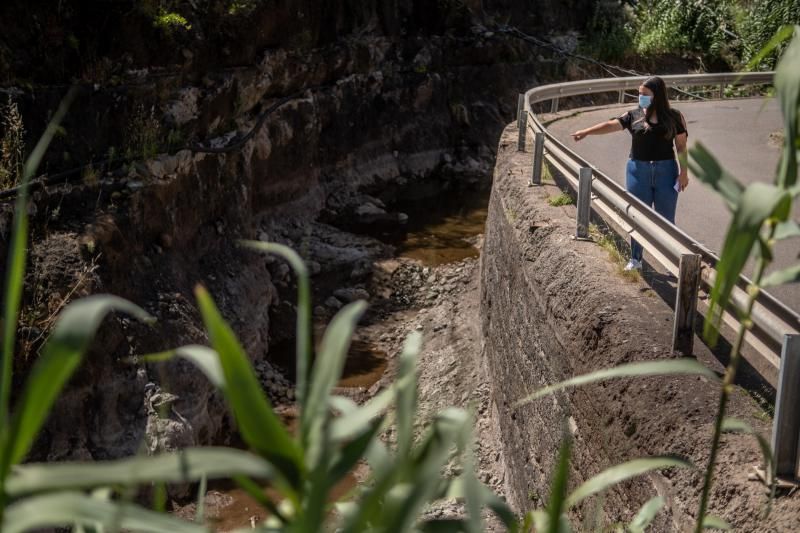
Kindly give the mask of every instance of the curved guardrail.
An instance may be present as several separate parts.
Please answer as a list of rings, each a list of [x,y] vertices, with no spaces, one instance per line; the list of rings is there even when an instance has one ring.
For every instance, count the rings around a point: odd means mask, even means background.
[[[527,132],[532,131],[535,135],[534,150],[534,175],[541,174],[541,163],[544,158],[563,175],[577,191],[582,169],[591,169],[592,208],[608,222],[643,244],[650,254],[675,275],[679,274],[681,257],[690,254],[699,254],[701,261],[700,283],[708,290],[713,286],[716,276],[715,267],[719,259],[715,253],[669,222],[629,193],[624,188],[549,133],[540,119],[531,109],[534,104],[551,101],[551,111],[557,111],[559,98],[597,93],[620,92],[619,102],[623,102],[626,89],[636,89],[647,77],[626,77],[579,81],[536,87],[521,95],[518,109],[519,143],[520,149],[525,150]],[[756,300],[752,313],[753,327],[744,338],[757,355],[747,357],[769,382],[776,386],[782,351],[788,335],[800,335],[800,316],[768,293],[761,291]],[[772,84],[773,72],[763,73],[733,73],[662,76],[669,87],[682,88],[702,86],[718,86],[722,97],[724,85],[741,85]],[[732,295],[730,304],[723,316],[725,322],[736,330],[739,324],[736,313],[744,307],[750,280],[742,275]]]

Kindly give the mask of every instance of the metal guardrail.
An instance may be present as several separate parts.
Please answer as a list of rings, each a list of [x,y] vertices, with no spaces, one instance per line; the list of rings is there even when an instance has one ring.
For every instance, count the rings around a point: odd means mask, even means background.
[[[579,222],[582,208],[588,213],[588,203],[603,218],[644,245],[650,255],[679,278],[678,297],[673,348],[684,353],[691,352],[693,315],[698,304],[708,307],[706,302],[696,300],[698,283],[709,291],[715,281],[718,255],[668,221],[629,193],[624,188],[549,133],[532,109],[533,104],[551,101],[550,112],[557,112],[560,98],[598,93],[619,92],[619,103],[624,102],[626,89],[636,89],[648,77],[625,77],[571,82],[536,87],[521,95],[518,102],[519,149],[525,151],[528,130],[535,135],[532,184],[540,183],[542,163],[545,159],[566,178],[581,197],[590,197],[579,189],[579,182],[589,183],[591,187],[591,201],[579,206]],[[777,454],[781,442],[778,427],[787,423],[780,416],[792,418],[788,428],[784,431],[792,456],[793,474],[797,474],[800,419],[797,408],[781,403],[781,396],[795,394],[794,389],[800,388],[800,364],[782,364],[800,358],[800,339],[800,315],[764,291],[759,291],[751,315],[753,326],[746,334],[745,341],[753,350],[753,354],[743,354],[770,383],[778,388],[773,445]],[[723,98],[725,86],[772,84],[773,72],[761,73],[730,73],[662,76],[668,87],[681,88],[715,85]],[[738,312],[743,310],[748,298],[747,289],[751,282],[747,277],[741,276],[723,315],[723,321],[735,330],[739,327]],[[689,294],[692,302],[681,301],[682,295]],[[690,309],[691,321],[680,314]],[[577,238],[584,237],[579,223]],[[695,280],[687,278],[690,272],[695,274]],[[785,374],[798,367],[795,375]],[[686,349],[687,329],[689,345]]]

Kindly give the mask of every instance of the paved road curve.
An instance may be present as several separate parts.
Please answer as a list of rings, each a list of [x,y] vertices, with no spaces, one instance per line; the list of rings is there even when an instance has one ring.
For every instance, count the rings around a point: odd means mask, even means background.
[[[696,102],[680,102],[673,104],[683,112],[688,124],[690,146],[701,141],[721,162],[723,166],[745,184],[757,181],[772,182],[776,166],[780,156],[780,141],[774,135],[782,130],[780,111],[774,99],[739,99],[731,100]],[[624,170],[630,146],[630,136],[626,131],[602,136],[590,136],[577,143],[568,134],[620,114],[633,106],[629,104],[580,112],[566,111],[548,127],[553,134],[618,182],[624,185]],[[731,215],[718,195],[694,179],[691,175],[688,189],[680,195],[676,219],[678,226],[717,253],[721,248]],[[770,271],[796,263],[800,252],[800,238],[780,242],[776,252],[776,262]],[[795,311],[800,311],[800,283],[775,288],[769,291]],[[793,217],[800,220],[800,202],[795,202]]]

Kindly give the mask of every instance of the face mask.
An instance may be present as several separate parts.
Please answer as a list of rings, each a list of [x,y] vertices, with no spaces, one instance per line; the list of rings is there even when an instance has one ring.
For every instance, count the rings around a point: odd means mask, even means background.
[[[650,96],[646,95],[639,95],[639,106],[644,109],[650,106],[652,99]]]

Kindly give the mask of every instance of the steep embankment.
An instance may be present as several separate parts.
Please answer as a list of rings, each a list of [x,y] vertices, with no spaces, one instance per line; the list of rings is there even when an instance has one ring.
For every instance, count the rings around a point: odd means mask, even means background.
[[[482,256],[481,306],[486,356],[495,391],[506,463],[508,467],[509,498],[520,511],[539,505],[547,498],[547,488],[564,430],[574,437],[571,484],[575,486],[607,467],[636,457],[673,454],[689,458],[698,470],[666,470],[625,483],[603,495],[601,524],[630,519],[642,504],[655,495],[664,496],[668,504],[655,523],[654,531],[684,531],[692,522],[697,507],[717,403],[718,386],[701,377],[667,377],[619,380],[561,393],[515,408],[513,404],[538,388],[577,375],[631,361],[670,358],[671,310],[642,283],[629,283],[616,274],[604,251],[593,243],[574,241],[574,207],[550,207],[545,199],[560,193],[554,184],[530,189],[530,153],[516,152],[517,127],[509,125],[501,139]],[[729,521],[739,531],[795,531],[798,527],[798,495],[778,499],[768,520],[760,517],[766,503],[765,486],[749,479],[753,467],[761,464],[761,454],[754,438],[743,435],[726,435],[723,439],[710,512]],[[741,419],[768,435],[768,420],[743,390],[735,390],[728,414]],[[714,370],[721,371],[720,365],[698,341],[695,355]],[[595,520],[595,504],[591,502],[574,511],[575,519]]]
[[[11,28],[2,34],[4,90],[20,104],[31,144],[72,78],[83,87],[44,163],[51,174],[91,160],[128,156],[123,164],[103,161],[35,190],[29,209],[32,215],[31,259],[15,375],[19,386],[58,311],[73,298],[104,291],[130,298],[158,318],[158,326],[149,329],[125,319],[107,320],[86,362],[57,405],[34,453],[33,459],[104,459],[134,453],[142,441],[152,450],[228,440],[232,434],[220,399],[200,373],[181,361],[157,366],[128,360],[133,356],[206,340],[191,294],[196,283],[206,284],[265,376],[274,374],[267,361],[271,348],[293,335],[295,293],[288,265],[237,249],[238,238],[278,240],[301,250],[311,266],[318,315],[326,316],[342,302],[331,294],[335,288],[366,288],[374,260],[390,253],[383,243],[345,230],[401,231],[404,216],[392,211],[389,201],[408,194],[426,195],[489,183],[497,136],[513,110],[517,91],[534,83],[537,66],[523,43],[505,40],[480,28],[461,3],[431,6],[416,1],[311,3],[297,1],[260,3],[247,17],[202,12],[189,20],[193,28],[161,33],[131,3],[121,2],[88,13],[82,2],[63,2],[57,10],[4,1],[0,18],[4,27],[26,13],[37,25]],[[0,204],[0,242],[8,242],[12,203]],[[285,401],[292,393],[283,386],[271,392]],[[267,116],[264,111],[287,96],[289,100]],[[175,149],[198,144],[223,150]],[[59,46],[53,32],[79,49]],[[5,268],[7,247],[0,246],[0,268]]]

